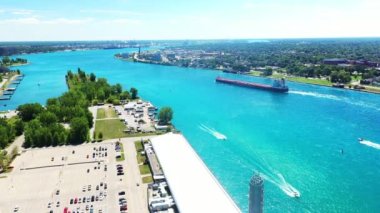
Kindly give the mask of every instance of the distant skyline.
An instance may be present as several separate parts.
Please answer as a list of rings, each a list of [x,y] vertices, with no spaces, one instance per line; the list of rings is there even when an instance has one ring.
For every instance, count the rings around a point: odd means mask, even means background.
[[[40,0],[17,1],[11,0],[2,0],[0,4],[0,41],[59,41],[82,40],[148,40],[189,39],[236,39],[275,38],[319,38],[350,37],[379,37],[380,0],[258,0],[186,0],[111,0],[68,0],[62,1]]]

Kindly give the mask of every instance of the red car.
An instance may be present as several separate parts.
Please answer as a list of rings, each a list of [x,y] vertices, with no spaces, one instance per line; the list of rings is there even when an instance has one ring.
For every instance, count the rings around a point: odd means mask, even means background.
[[[68,208],[66,206],[64,209],[64,213],[68,213]]]
[[[124,206],[120,206],[120,211],[126,211],[127,209],[127,205],[122,205]]]
[[[74,203],[75,204],[77,204],[78,200],[79,199],[75,198]]]

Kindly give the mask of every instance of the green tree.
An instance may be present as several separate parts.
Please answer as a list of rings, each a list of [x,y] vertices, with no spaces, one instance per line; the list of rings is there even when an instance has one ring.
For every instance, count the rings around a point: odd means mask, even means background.
[[[91,73],[90,76],[90,80],[91,82],[95,82],[96,81],[96,77],[94,73]]]
[[[104,91],[103,90],[99,90],[97,94],[97,99],[102,102],[104,101],[106,96],[105,95]]]
[[[15,132],[17,136],[21,135],[23,133],[24,129],[24,123],[21,119],[17,119],[14,124]]]
[[[137,89],[132,87],[130,90],[131,98],[132,99],[136,99],[138,96],[138,90]]]
[[[271,76],[273,73],[273,69],[269,67],[265,68],[265,70],[263,71],[263,75],[266,76]]]
[[[78,144],[88,141],[89,125],[87,119],[84,117],[77,117],[72,119],[70,125],[69,138],[69,142],[72,144]]]
[[[40,114],[38,118],[40,120],[41,124],[45,126],[49,126],[54,124],[58,122],[58,120],[57,116],[53,113],[48,111],[45,111],[41,113]]]
[[[164,107],[160,109],[158,119],[159,119],[159,123],[165,125],[170,124],[171,121],[173,117],[173,112],[171,108],[169,107]]]
[[[120,95],[120,99],[122,100],[126,100],[130,98],[130,93],[127,91],[123,91]]]
[[[29,121],[35,118],[44,110],[42,106],[38,103],[33,103],[35,104],[28,104],[20,105],[17,109],[17,110],[19,113],[19,115],[23,121]]]
[[[73,79],[73,75],[74,76],[71,70],[70,69],[67,73],[67,76],[70,78],[68,79]]]
[[[2,63],[5,65],[10,65],[11,61],[11,59],[7,56],[6,56],[2,58]]]

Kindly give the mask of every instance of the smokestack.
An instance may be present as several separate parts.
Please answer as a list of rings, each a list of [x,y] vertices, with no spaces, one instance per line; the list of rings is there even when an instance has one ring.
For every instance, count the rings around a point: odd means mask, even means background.
[[[258,174],[254,174],[251,179],[249,185],[250,185],[249,196],[249,213],[263,213],[264,195],[264,181],[262,177]]]

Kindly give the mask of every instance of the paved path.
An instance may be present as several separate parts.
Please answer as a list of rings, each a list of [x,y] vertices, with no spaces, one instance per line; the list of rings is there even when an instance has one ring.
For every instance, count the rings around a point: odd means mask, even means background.
[[[136,154],[134,143],[132,142],[124,142],[123,140],[125,158],[126,160],[123,166],[126,166],[127,186],[127,192],[128,207],[128,211],[132,213],[148,213],[147,202],[147,184],[143,184],[140,174],[138,164],[136,157],[137,153]]]
[[[16,138],[5,150],[8,152],[6,153],[11,153],[14,147],[17,146],[19,151],[19,152],[23,149],[22,146],[23,142],[24,144],[25,139],[24,135],[23,135],[16,137]]]
[[[94,139],[93,135],[94,136],[95,127],[96,123],[97,111],[98,107],[96,106],[91,106],[93,107],[89,107],[89,111],[92,113],[93,117],[93,126],[90,130],[90,139],[92,140]]]

